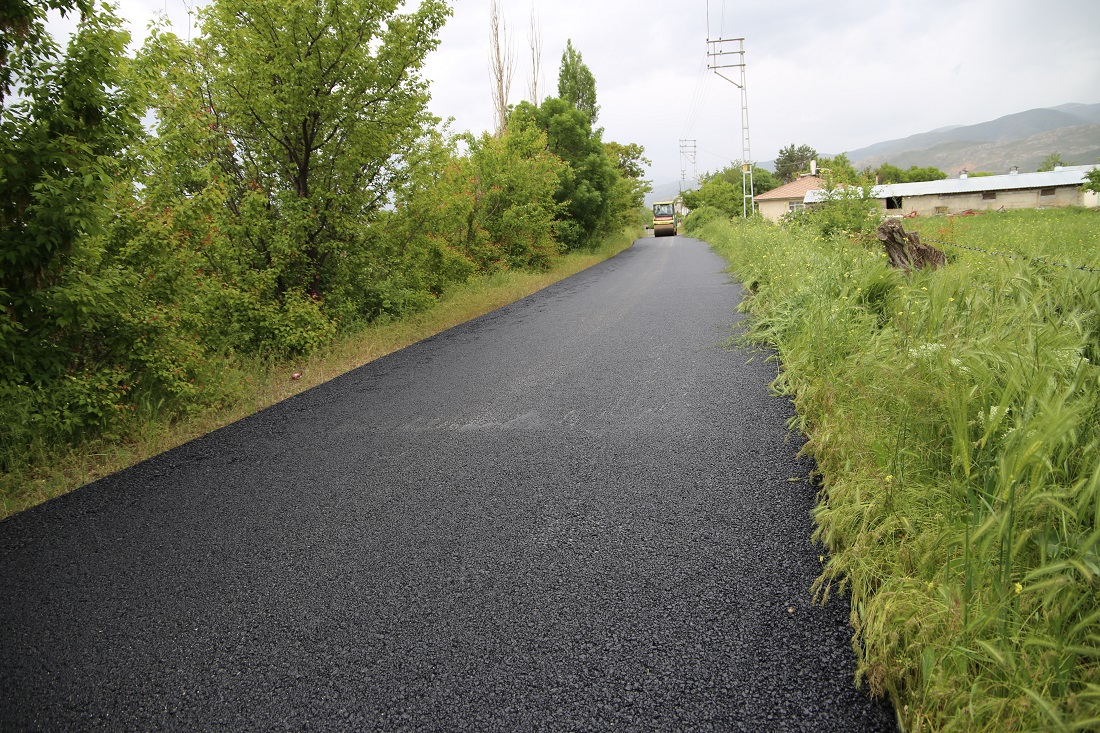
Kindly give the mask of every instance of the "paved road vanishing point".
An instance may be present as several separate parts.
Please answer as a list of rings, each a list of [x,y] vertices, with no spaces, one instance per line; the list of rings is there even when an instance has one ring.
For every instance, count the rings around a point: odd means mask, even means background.
[[[843,599],[813,606],[809,587],[819,571],[819,550],[810,544],[813,489],[801,480],[812,468],[785,427],[791,404],[767,392],[776,365],[726,345],[742,290],[723,273],[723,262],[700,241],[678,237],[640,240],[622,255],[509,306],[412,346],[212,434],[0,523],[0,726],[1,730],[768,731],[895,731],[891,707],[854,688],[848,609]]]

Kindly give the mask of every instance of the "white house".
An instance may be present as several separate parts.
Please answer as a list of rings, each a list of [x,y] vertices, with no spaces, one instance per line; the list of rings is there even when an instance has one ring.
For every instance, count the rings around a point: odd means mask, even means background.
[[[818,188],[824,183],[818,175],[803,175],[793,181],[761,194],[755,195],[754,200],[760,213],[764,218],[777,223],[781,217],[789,212],[802,210],[807,192]]]

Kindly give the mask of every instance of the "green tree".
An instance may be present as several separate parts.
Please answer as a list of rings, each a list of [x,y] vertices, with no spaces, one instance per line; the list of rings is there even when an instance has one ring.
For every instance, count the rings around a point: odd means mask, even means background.
[[[1100,194],[1100,166],[1094,166],[1093,169],[1085,173],[1086,182],[1082,184],[1083,188],[1096,194]]]
[[[467,166],[470,176],[465,186],[474,200],[477,225],[483,228],[501,266],[514,269],[546,269],[559,255],[561,250],[555,236],[555,223],[560,206],[554,199],[560,176],[567,164],[548,150],[545,134],[536,127],[510,123],[501,139],[484,134],[478,138],[468,138],[469,155]],[[484,263],[482,270],[494,269],[492,264]]]
[[[583,62],[581,54],[572,47],[571,40],[567,40],[567,46],[562,56],[559,72],[558,87],[558,96],[585,114],[590,126],[594,126],[599,115],[599,107],[596,101],[596,84],[594,76],[590,70]]]
[[[775,161],[776,175],[784,184],[793,180],[802,172],[809,170],[810,162],[818,157],[817,150],[807,145],[796,145],[792,144],[780,149],[779,154]]]
[[[842,153],[831,158],[827,157],[821,157],[818,162],[819,173],[829,182],[835,185],[844,186],[861,186],[874,181],[870,171],[857,171],[851,163],[846,154]]]
[[[20,297],[45,284],[60,259],[70,252],[82,236],[96,228],[101,200],[116,166],[114,158],[129,144],[139,129],[136,106],[122,87],[120,70],[128,37],[109,8],[97,12],[87,3],[51,3],[33,7],[29,18],[24,3],[17,2],[0,17],[15,30],[4,29],[0,51],[6,58],[0,92],[7,93],[15,84],[14,102],[4,96],[0,116],[0,259],[0,289]],[[62,53],[45,28],[46,8],[81,9],[81,19],[66,52]]]
[[[427,83],[418,75],[427,54],[438,45],[438,33],[450,12],[443,0],[423,0],[413,13],[400,14],[400,0],[217,0],[201,14],[203,32],[197,44],[202,77],[202,95],[212,112],[213,122],[232,147],[218,160],[235,188],[233,205],[241,209],[251,197],[253,216],[266,215],[266,225],[253,227],[249,239],[275,271],[279,295],[304,292],[314,299],[323,298],[334,261],[357,243],[359,228],[385,204],[395,183],[410,171],[398,161],[417,142],[429,120]]]
[[[1040,172],[1053,171],[1056,167],[1070,165],[1068,162],[1063,159],[1060,153],[1056,152],[1047,156],[1040,164],[1036,171]]]
[[[593,130],[587,116],[568,101],[558,98],[547,98],[538,108],[526,101],[519,103],[513,112],[515,123],[521,126],[534,125],[546,133],[549,150],[568,164],[560,173],[555,199],[562,207],[558,222],[558,240],[571,250],[590,246],[614,227],[617,220],[615,189],[620,177],[601,140],[602,130]]]
[[[862,183],[837,184],[831,181],[823,187],[823,200],[807,210],[794,215],[799,220],[815,226],[826,236],[841,232],[853,234],[872,232],[882,222],[883,212],[878,201],[873,195],[873,184],[865,179]]]
[[[644,204],[645,195],[650,189],[650,182],[644,179],[645,171],[643,166],[651,165],[651,161],[644,157],[644,147],[633,143],[625,144],[609,141],[604,144],[605,152],[618,173],[618,180],[612,194],[611,208],[621,226],[639,225],[647,218],[638,214],[647,210]],[[647,217],[652,221],[652,210]],[[613,230],[616,226],[614,222],[610,226]]]
[[[703,183],[718,178],[723,179],[741,190],[743,179],[742,161],[735,161],[734,163],[716,173],[703,176]],[[753,186],[754,196],[776,188],[780,184],[776,176],[764,168],[754,168],[752,172],[753,178]]]
[[[740,217],[744,208],[743,203],[742,190],[739,180],[736,185],[721,177],[714,177],[705,181],[699,189],[686,192],[682,195],[683,204],[690,210],[696,210],[708,207],[718,211],[728,218]]]
[[[0,4],[0,104],[7,97],[17,77],[40,61],[56,58],[57,48],[44,23],[47,10],[58,10],[63,17],[76,11],[82,13],[91,12],[93,3],[89,0],[40,0],[36,3],[25,0],[6,0]],[[19,54],[14,64],[10,63],[13,51]]]
[[[932,166],[920,167],[914,165],[907,169],[902,169],[885,162],[878,168],[873,171],[874,178],[880,184],[887,184],[942,180],[947,178],[947,173]]]
[[[118,343],[117,320],[125,309],[129,282],[125,273],[101,267],[92,236],[102,231],[107,212],[104,205],[114,177],[120,173],[125,154],[140,130],[138,107],[126,89],[122,70],[128,37],[109,7],[96,8],[89,2],[53,2],[31,5],[8,2],[0,13],[0,53],[3,57],[3,105],[0,109],[0,351],[3,361],[0,378],[0,444],[20,446],[22,439],[11,431],[22,409],[28,417],[21,424],[47,425],[51,437],[111,421],[115,411],[109,406],[127,381],[119,371],[103,370]],[[80,12],[79,24],[63,53],[46,29],[46,8]]]
[[[758,195],[777,188],[781,183],[777,176],[764,168],[754,168],[753,173],[753,187],[754,195]]]
[[[710,207],[730,218],[742,216],[745,208],[743,198],[743,175],[741,163],[738,162],[715,173],[704,176],[700,188],[683,194],[684,205],[693,210]],[[753,184],[754,196],[776,188],[779,184],[777,178],[766,169],[758,168],[753,170]]]

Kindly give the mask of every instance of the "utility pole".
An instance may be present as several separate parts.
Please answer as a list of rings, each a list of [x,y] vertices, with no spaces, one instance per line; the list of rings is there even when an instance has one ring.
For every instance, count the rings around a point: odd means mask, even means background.
[[[753,163],[751,158],[746,80],[745,38],[722,38],[711,40],[708,36],[707,45],[708,68],[714,71],[716,75],[730,82],[740,89],[741,105],[742,169],[743,195],[743,215],[747,217],[750,212],[755,212],[755,206],[753,190]],[[730,72],[722,73],[725,69],[734,69]]]
[[[697,164],[697,140],[680,139],[679,142],[680,147],[681,177],[680,192],[682,196],[687,178],[688,166],[691,165],[693,181],[698,179]]]

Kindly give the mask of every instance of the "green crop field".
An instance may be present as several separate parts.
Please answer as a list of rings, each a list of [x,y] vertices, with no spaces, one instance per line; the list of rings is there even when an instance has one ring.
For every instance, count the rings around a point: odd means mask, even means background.
[[[775,349],[783,367],[774,387],[794,400],[798,414],[792,427],[805,433],[819,471],[816,539],[822,543],[822,574],[814,590],[821,600],[842,590],[850,597],[860,682],[877,694],[890,694],[907,731],[1100,730],[1100,273],[1078,268],[1100,269],[1100,211],[1072,209],[904,220],[904,226],[945,244],[947,267],[907,275],[888,266],[882,248],[873,238],[825,237],[810,226],[780,227],[757,221],[711,222],[696,232],[726,258],[751,295],[742,307],[752,315],[743,339]]]

